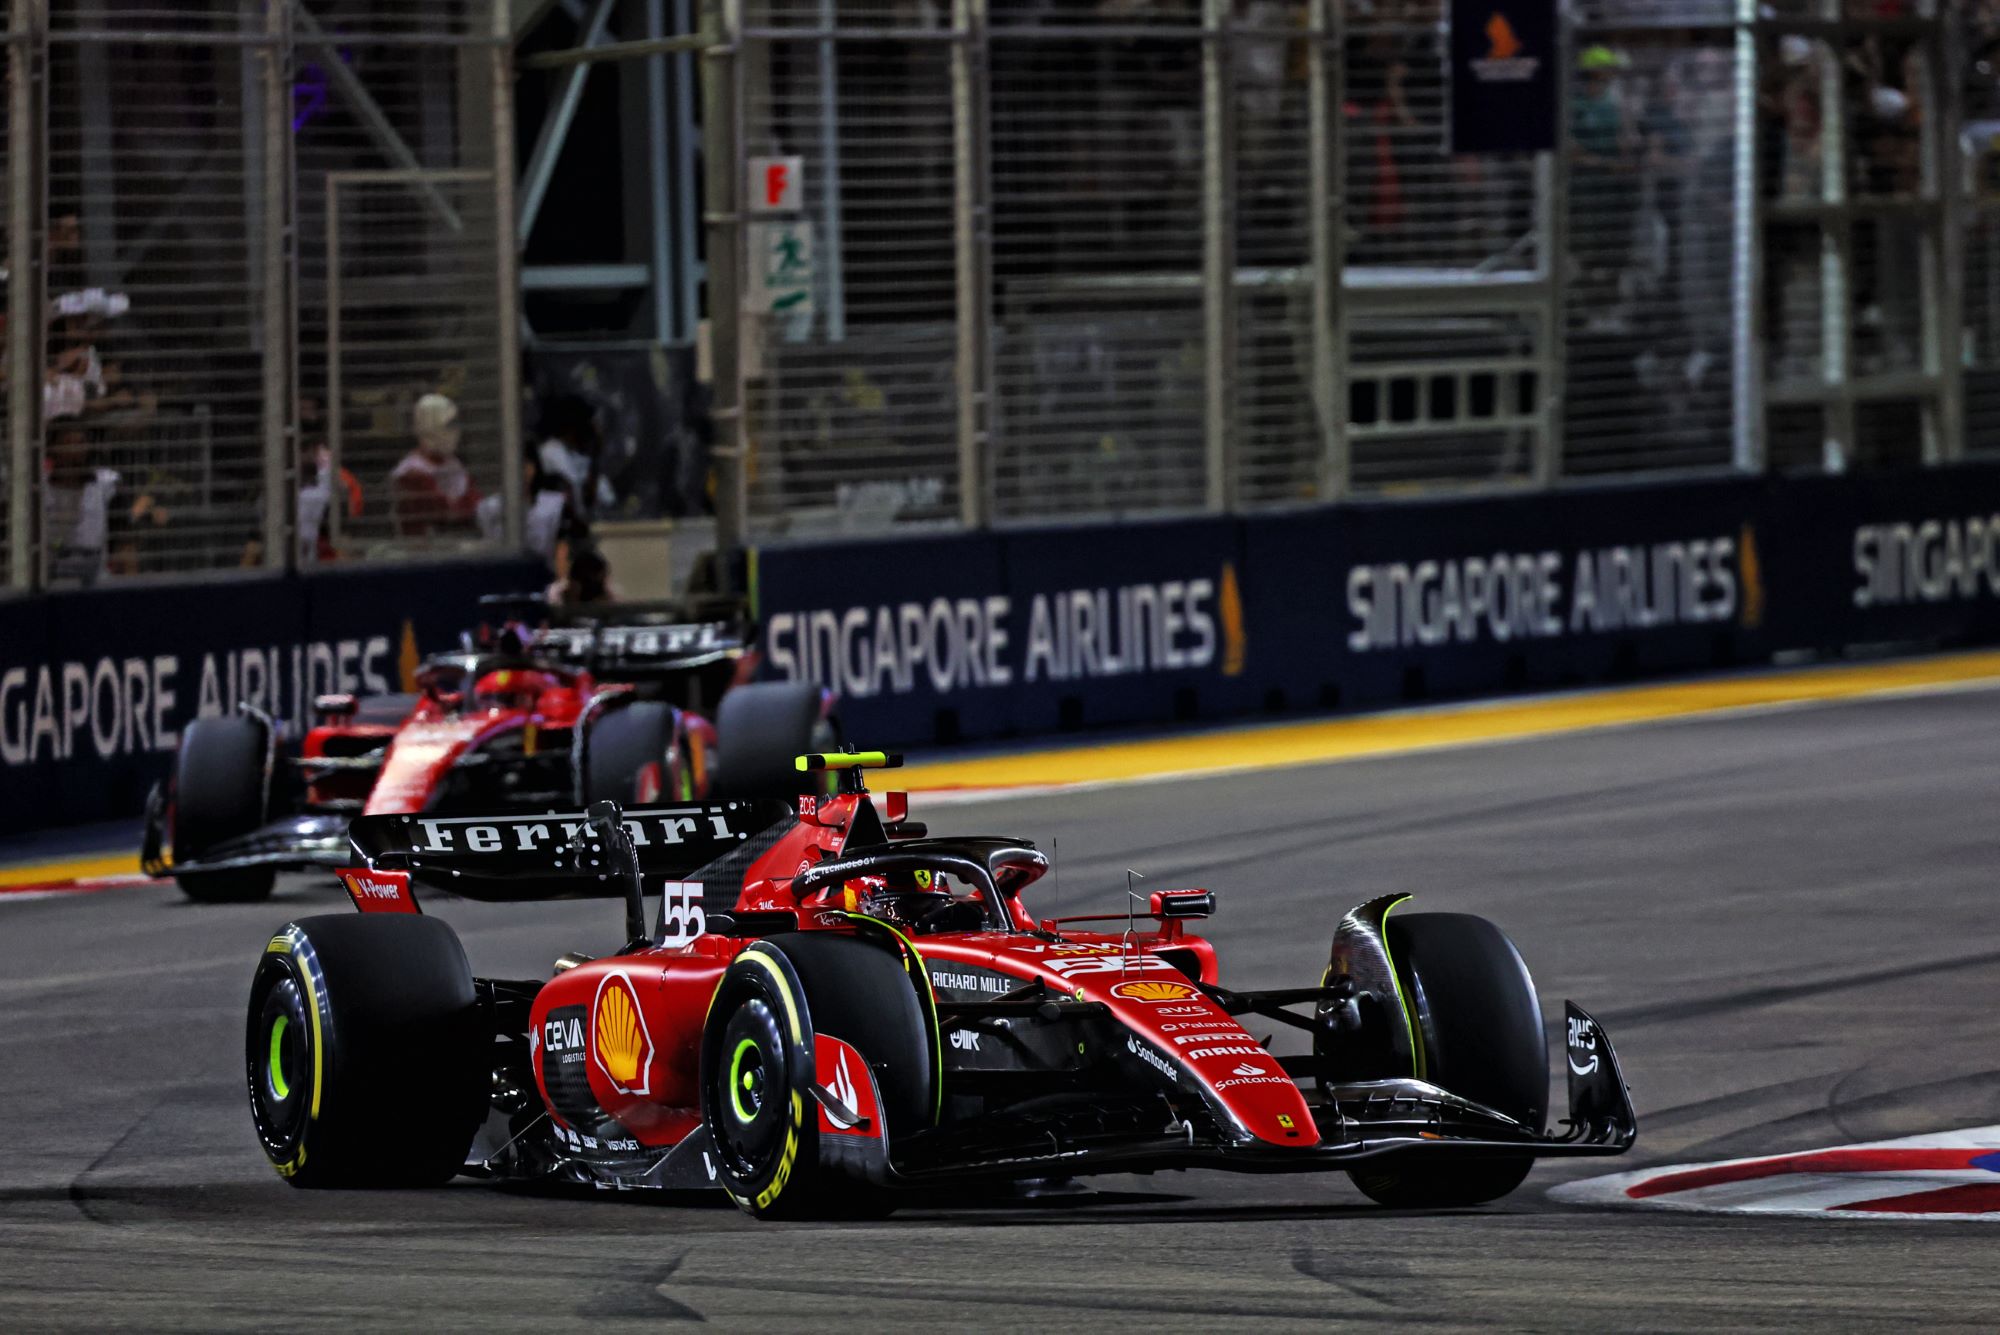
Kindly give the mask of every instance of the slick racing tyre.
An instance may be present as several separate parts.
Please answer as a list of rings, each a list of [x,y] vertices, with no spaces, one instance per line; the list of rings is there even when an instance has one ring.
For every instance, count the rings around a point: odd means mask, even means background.
[[[1385,934],[1398,977],[1417,1019],[1425,1060],[1422,1075],[1431,1083],[1509,1115],[1539,1135],[1545,1126],[1549,1082],[1542,1014],[1529,972],[1508,937],[1493,923],[1472,915],[1437,913],[1390,917]],[[1396,1208],[1438,1208],[1473,1205],[1502,1197],[1521,1185],[1532,1165],[1532,1155],[1506,1155],[1487,1158],[1442,1157],[1420,1152],[1404,1156],[1388,1156],[1350,1171],[1356,1186],[1374,1201]]]
[[[673,743],[675,727],[673,708],[661,702],[641,701],[607,709],[591,722],[584,749],[583,791],[585,803],[613,800],[624,806],[678,799],[680,795],[661,791],[671,778],[664,770]]]
[[[836,727],[823,716],[821,691],[810,682],[765,682],[736,686],[723,696],[716,719],[718,756],[714,786],[718,797],[740,800],[795,799],[809,781],[796,770],[795,760],[802,753],[833,750],[839,741]]]
[[[297,1187],[412,1187],[442,1184],[459,1171],[487,1107],[492,1030],[476,996],[467,960],[454,932],[440,920],[410,915],[339,915],[299,919],[272,939],[254,974],[246,1027],[246,1063],[252,1118],[266,1153],[281,1176]]]
[[[858,1052],[867,1070],[849,1073],[849,1080],[874,1078],[886,1127],[877,1129],[884,1145],[935,1120],[938,1072],[935,1034],[901,960],[877,944],[830,934],[782,934],[749,946],[727,970],[716,992],[701,1041],[700,1086],[703,1121],[715,1147],[722,1184],[739,1207],[758,1219],[881,1216],[893,1208],[893,1198],[881,1189],[880,1176],[839,1161],[822,1139],[814,1083],[816,1034],[842,1039]]]
[[[184,729],[176,761],[171,839],[174,861],[194,861],[224,842],[255,831],[265,821],[267,770],[270,740],[265,725],[258,719],[240,715],[203,718]],[[271,867],[247,867],[215,871],[176,873],[175,879],[189,899],[204,903],[256,901],[268,897],[277,874]]]

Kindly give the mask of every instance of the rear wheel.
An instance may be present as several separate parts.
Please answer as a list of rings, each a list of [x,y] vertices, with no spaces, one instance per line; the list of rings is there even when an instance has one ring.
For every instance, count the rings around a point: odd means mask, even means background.
[[[486,1109],[491,1037],[462,948],[449,927],[439,920],[408,915],[338,915],[297,920],[271,941],[254,974],[246,1027],[246,1067],[253,1122],[267,1155],[281,1176],[299,1187],[409,1187],[441,1184],[459,1171]]]
[[[824,714],[820,689],[810,682],[764,682],[737,686],[724,695],[716,717],[718,758],[714,788],[718,796],[737,800],[795,799],[808,782],[795,768],[796,757],[807,752],[833,750],[839,741],[836,727]]]
[[[1502,1112],[1539,1134],[1545,1126],[1549,1082],[1542,1014],[1530,974],[1510,940],[1491,921],[1472,915],[1439,913],[1390,917],[1385,934],[1398,977],[1417,1019],[1424,1056],[1423,1076],[1431,1083]],[[1534,1161],[1530,1155],[1460,1158],[1417,1153],[1383,1158],[1352,1170],[1350,1176],[1364,1194],[1384,1205],[1405,1208],[1440,1208],[1480,1204],[1509,1194],[1524,1181]]]
[[[935,1057],[922,1010],[902,964],[884,949],[847,936],[787,933],[751,946],[729,967],[717,991],[701,1044],[701,1099],[704,1122],[715,1146],[723,1184],[740,1208],[758,1218],[856,1217],[885,1215],[894,1205],[877,1180],[822,1141],[813,1087],[817,1036],[842,1039],[858,1052],[867,1070],[847,1073],[851,1081],[874,1077],[889,1140],[929,1123],[935,1104]]]
[[[655,701],[639,701],[606,710],[591,723],[585,745],[583,783],[585,803],[609,799],[626,806],[680,796],[661,792],[671,777],[665,771],[666,760],[674,742],[675,714],[670,705]]]
[[[270,741],[264,723],[248,716],[223,716],[196,720],[184,730],[176,760],[171,838],[175,862],[196,860],[223,843],[256,830],[266,818],[266,772]],[[175,873],[175,880],[190,899],[200,902],[248,902],[268,897],[277,874],[272,867],[248,867],[214,871]]]

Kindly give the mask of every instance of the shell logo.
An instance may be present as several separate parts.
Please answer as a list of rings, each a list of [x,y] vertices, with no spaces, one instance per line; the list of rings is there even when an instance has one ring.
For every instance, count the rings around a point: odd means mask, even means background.
[[[618,1092],[643,1096],[650,1093],[650,1068],[654,1050],[631,981],[621,972],[607,974],[600,983],[593,1011],[591,1048],[600,1069]]]
[[[1196,988],[1182,983],[1146,980],[1120,983],[1111,989],[1112,995],[1124,999],[1156,1003],[1175,1002],[1190,1000],[1198,995]]]

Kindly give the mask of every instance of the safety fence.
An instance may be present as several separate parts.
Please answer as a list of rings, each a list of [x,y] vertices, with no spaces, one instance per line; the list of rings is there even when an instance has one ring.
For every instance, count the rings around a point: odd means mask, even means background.
[[[836,689],[846,732],[871,744],[920,745],[1312,710],[1362,709],[1764,664],[1774,659],[2000,641],[2000,465],[1967,462],[1868,474],[1609,482],[1497,496],[1354,501],[1278,514],[1211,516],[909,536],[843,543],[836,560],[815,543],[760,546],[751,561],[767,672]]]
[[[1285,508],[1352,497],[1548,486],[1589,478],[1866,469],[1945,461],[1990,450],[2000,418],[2000,169],[2000,6],[1923,0],[1602,0],[1498,6],[1422,0],[1356,5],[1327,0],[963,0],[921,8],[873,0],[750,0],[707,8],[710,156],[742,170],[710,176],[712,288],[724,532],[770,537]],[[1455,149],[1453,19],[1480,24],[1473,64],[1555,69],[1563,97],[1552,151],[1472,152]]]
[[[278,570],[325,561],[495,550],[517,526],[518,410],[511,219],[511,106],[505,0],[413,5],[383,0],[197,0],[149,6],[108,0],[12,0],[6,17],[10,88],[5,134],[8,321],[5,582],[17,590],[246,568]]]

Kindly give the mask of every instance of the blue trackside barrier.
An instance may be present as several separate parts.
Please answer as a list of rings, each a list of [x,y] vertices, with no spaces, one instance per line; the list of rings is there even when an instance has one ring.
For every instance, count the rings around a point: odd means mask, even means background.
[[[849,732],[883,744],[914,745],[1304,709],[1380,706],[1754,665],[1786,650],[1833,654],[1878,645],[1957,645],[2000,641],[2000,464],[1972,464],[1901,474],[1569,486],[1555,491],[1444,500],[1365,501],[1281,514],[1064,527],[762,548],[751,562],[768,676],[811,679],[839,690]]]
[[[301,723],[314,695],[330,692],[382,693],[403,690],[403,672],[421,654],[449,647],[476,619],[480,594],[541,587],[548,575],[539,562],[486,560],[213,581],[202,584],[100,589],[0,600],[0,833],[136,815],[150,786],[168,772],[181,729],[192,719],[248,704]]]

